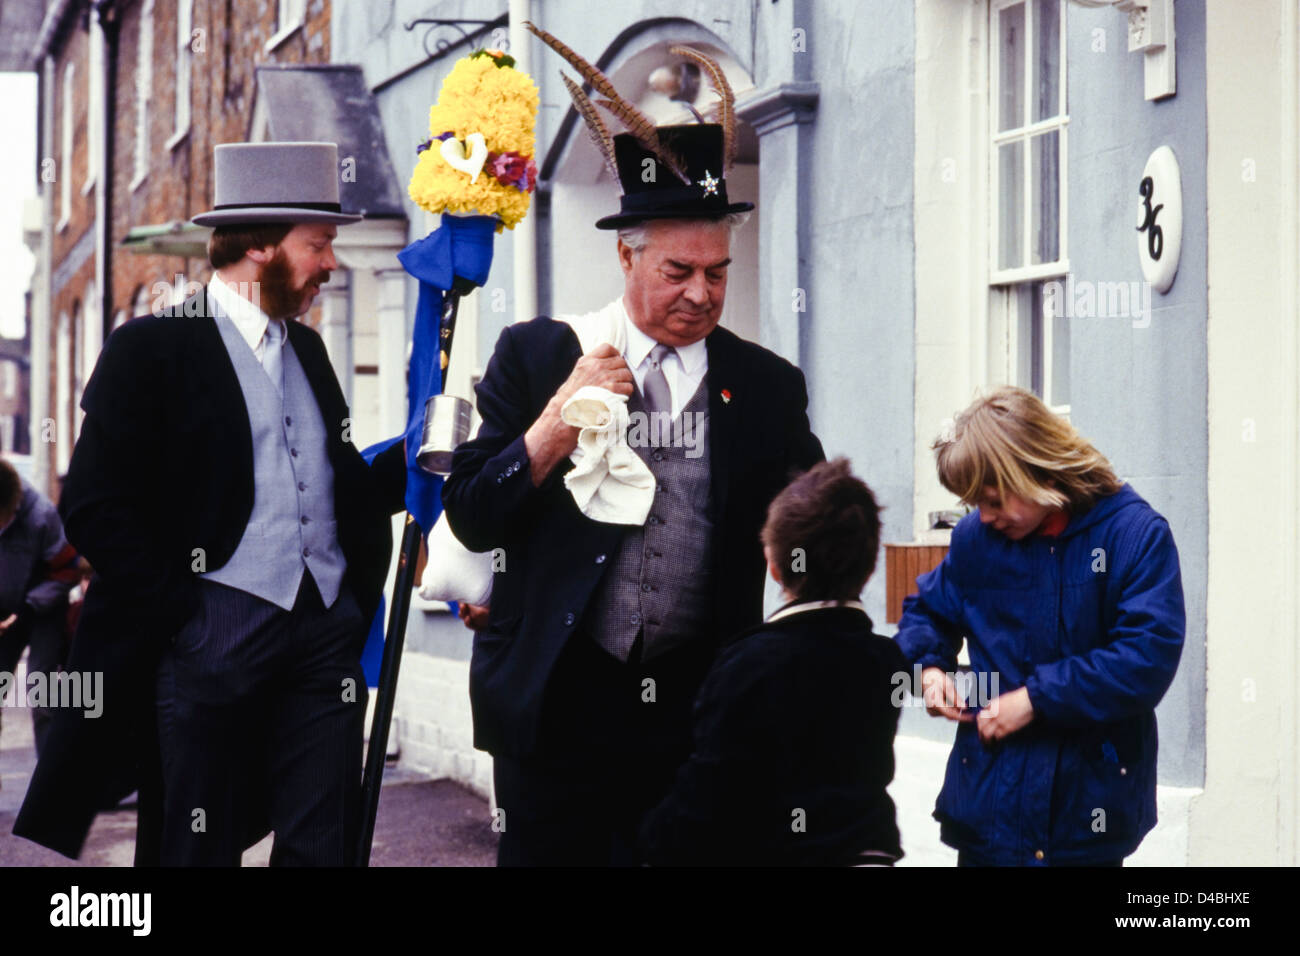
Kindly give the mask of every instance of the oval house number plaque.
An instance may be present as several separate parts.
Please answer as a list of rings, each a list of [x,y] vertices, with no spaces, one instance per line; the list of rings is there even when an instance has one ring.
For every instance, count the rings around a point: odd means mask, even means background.
[[[1152,153],[1145,166],[1138,188],[1137,223],[1139,257],[1145,280],[1159,293],[1165,293],[1173,285],[1181,250],[1182,208],[1181,178],[1177,160],[1170,146],[1161,146]]]

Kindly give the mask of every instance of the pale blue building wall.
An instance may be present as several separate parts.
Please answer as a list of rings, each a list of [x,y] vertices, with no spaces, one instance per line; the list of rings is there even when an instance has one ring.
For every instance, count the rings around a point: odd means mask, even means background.
[[[914,24],[911,4],[882,0],[838,0],[812,3],[807,60],[821,93],[812,135],[809,192],[810,315],[804,331],[800,363],[810,382],[810,416],[829,456],[847,455],[884,507],[882,541],[912,541],[915,270],[913,223],[914,110]],[[874,622],[885,624],[884,549],[875,574],[864,599]]]
[[[1161,783],[1193,786],[1203,784],[1205,740],[1205,654],[1208,529],[1207,288],[1205,11],[1203,0],[1180,0],[1176,6],[1177,95],[1164,101],[1145,101],[1142,56],[1128,53],[1117,11],[1067,5],[1068,97],[1069,257],[1075,280],[1141,282],[1135,225],[1139,181],[1150,153],[1163,144],[1172,147],[1181,167],[1183,214],[1182,252],[1176,280],[1167,294],[1152,293],[1150,324],[1143,329],[1123,318],[1076,318],[1071,321],[1071,405],[1073,422],[1112,461],[1120,475],[1169,520],[1179,550],[1187,614],[1187,638],[1176,681],[1159,708]],[[1099,30],[1105,31],[1106,52],[1095,52]]]

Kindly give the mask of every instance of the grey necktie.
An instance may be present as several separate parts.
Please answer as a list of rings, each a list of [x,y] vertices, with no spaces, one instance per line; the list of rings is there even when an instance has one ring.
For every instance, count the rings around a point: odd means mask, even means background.
[[[284,390],[282,359],[282,350],[283,340],[287,331],[284,327],[281,320],[269,320],[263,339],[264,347],[261,364],[282,398]]]
[[[671,394],[662,365],[665,358],[676,351],[673,347],[662,344],[656,344],[650,353],[650,368],[645,377],[643,392],[646,409],[649,413],[667,412],[671,418],[672,405]]]

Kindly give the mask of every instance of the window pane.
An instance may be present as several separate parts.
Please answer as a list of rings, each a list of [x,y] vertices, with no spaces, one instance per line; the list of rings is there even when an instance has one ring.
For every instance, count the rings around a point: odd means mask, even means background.
[[[1032,203],[1032,263],[1055,262],[1060,256],[1059,130],[1031,138]]]
[[[999,81],[999,131],[1024,126],[1024,72],[1025,54],[1024,43],[1025,9],[1023,3],[999,10],[998,61],[997,65]]]
[[[1051,395],[1045,399],[1049,405],[1056,407],[1070,405],[1070,338],[1069,319],[1064,315],[1046,317],[1052,323],[1051,372]]]
[[[1023,229],[1023,166],[1024,144],[1022,140],[998,146],[998,225],[999,237],[998,268],[1002,269],[1018,267],[1023,264],[1021,236]]]
[[[1036,282],[1027,286],[1026,292],[1029,303],[1030,336],[1021,345],[1027,345],[1030,358],[1030,373],[1028,387],[1042,399],[1044,391],[1044,351],[1043,328],[1043,282]]]
[[[1042,282],[1019,284],[1010,288],[1010,304],[1014,317],[1012,328],[1015,336],[1015,353],[1014,384],[1029,390],[1042,398],[1042,359],[1043,353],[1041,337],[1042,297]]]
[[[1060,26],[1059,18],[1060,12],[1058,0],[1038,0],[1034,12],[1033,50],[1031,55],[1033,74],[1032,78],[1034,98],[1033,109],[1033,120],[1038,121],[1056,116],[1061,112],[1059,84],[1060,71],[1059,48]]]

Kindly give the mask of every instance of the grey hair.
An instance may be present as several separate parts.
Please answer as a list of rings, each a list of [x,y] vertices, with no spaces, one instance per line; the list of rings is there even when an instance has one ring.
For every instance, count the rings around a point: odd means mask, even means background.
[[[634,252],[639,253],[648,245],[650,222],[642,222],[632,225],[622,227],[617,230],[618,238]],[[704,217],[696,219],[680,219],[675,221],[722,225],[727,227],[732,235],[749,220],[751,212],[745,211],[731,213],[716,218]]]

